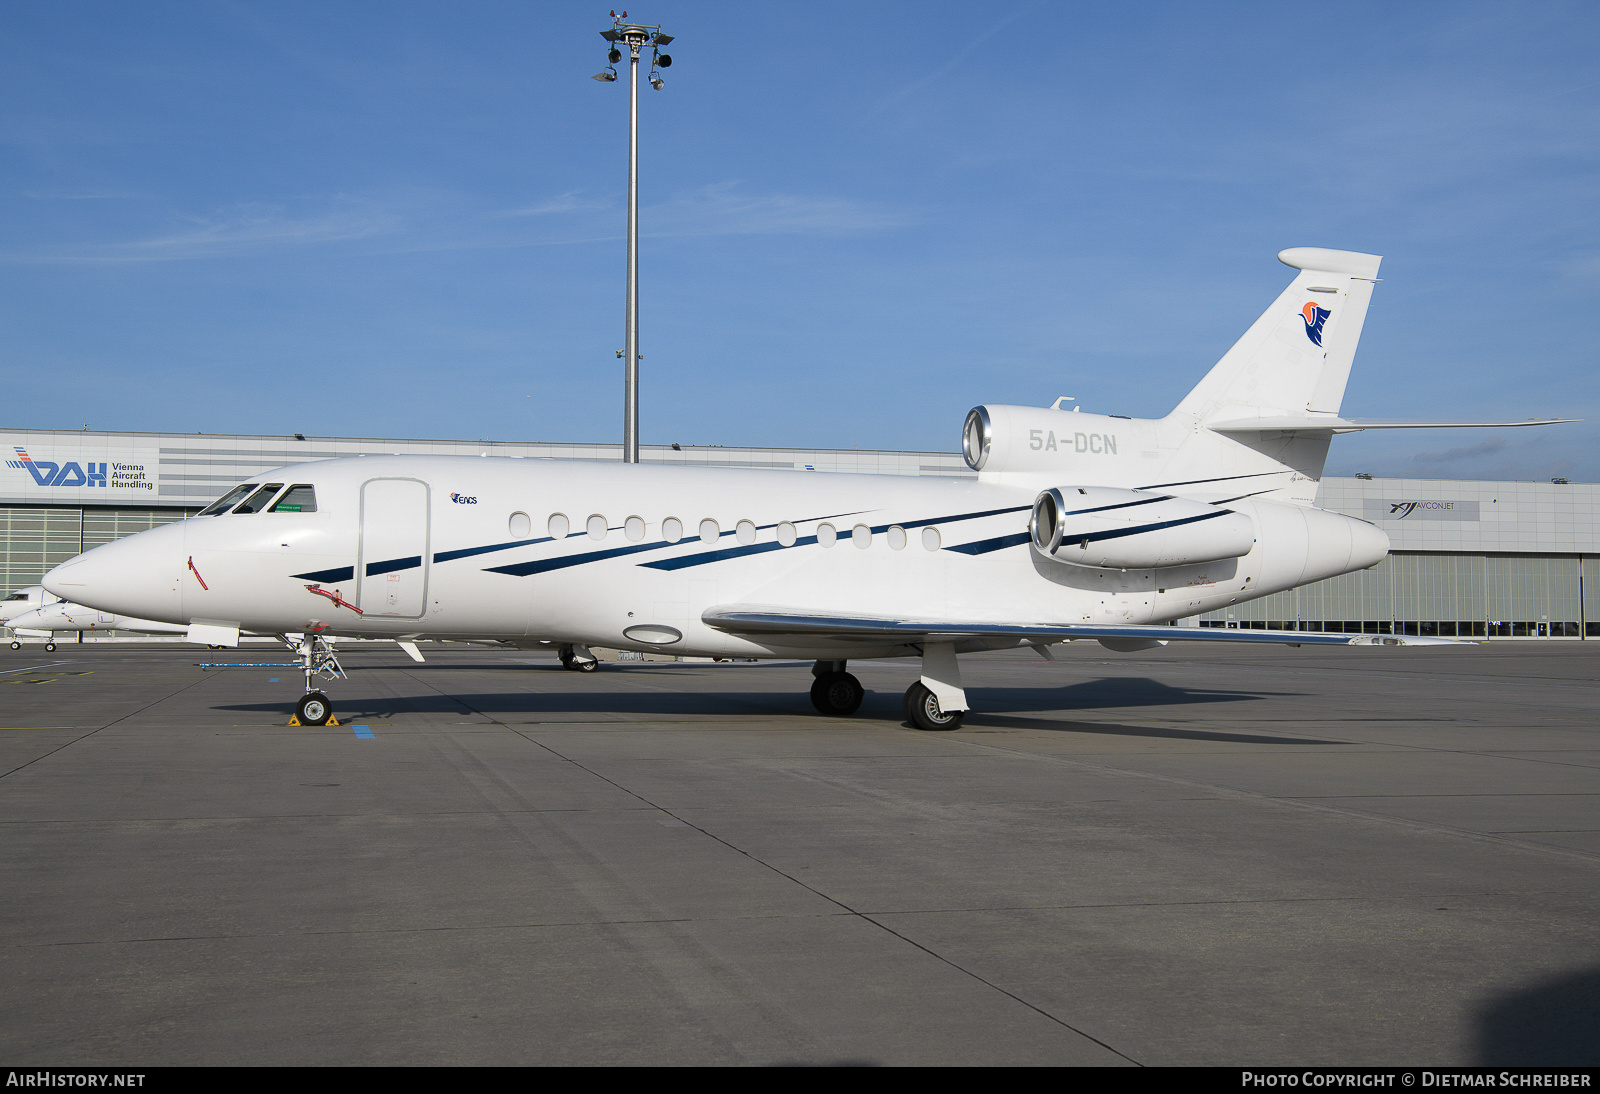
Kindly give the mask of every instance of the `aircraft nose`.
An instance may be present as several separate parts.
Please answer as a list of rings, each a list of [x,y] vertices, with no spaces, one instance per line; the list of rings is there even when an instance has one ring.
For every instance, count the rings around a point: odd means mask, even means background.
[[[63,599],[109,613],[181,623],[181,600],[179,580],[184,562],[182,526],[175,524],[139,533],[91,550],[52,569],[41,582],[48,591]]]

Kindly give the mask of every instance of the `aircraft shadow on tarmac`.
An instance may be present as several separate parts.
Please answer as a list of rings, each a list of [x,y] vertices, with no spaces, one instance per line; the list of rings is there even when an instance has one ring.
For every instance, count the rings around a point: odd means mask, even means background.
[[[340,721],[396,713],[475,715],[515,721],[515,715],[551,721],[551,716],[604,714],[640,718],[676,718],[798,715],[815,716],[804,693],[735,690],[699,691],[657,690],[640,691],[607,689],[591,691],[549,690],[457,694],[428,693],[383,699],[362,696],[334,697]],[[1146,678],[1103,678],[1060,687],[967,688],[974,710],[965,720],[970,728],[985,726],[1236,743],[1314,745],[1340,743],[1309,738],[1074,721],[1061,716],[1080,709],[1150,708],[1251,701],[1290,693],[1179,688]],[[856,718],[900,720],[898,692],[870,691]],[[219,711],[287,714],[293,707],[289,702],[217,705]],[[1034,717],[1008,716],[1008,712],[1027,712]]]
[[[1542,979],[1528,986],[1489,998],[1476,1012],[1476,1052],[1480,1066],[1600,1066],[1600,969],[1590,969]]]

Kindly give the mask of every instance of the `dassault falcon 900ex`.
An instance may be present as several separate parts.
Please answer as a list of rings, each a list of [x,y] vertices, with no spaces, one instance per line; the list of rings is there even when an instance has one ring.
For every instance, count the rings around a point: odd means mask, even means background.
[[[1175,640],[1410,645],[1441,639],[1163,626],[1172,621],[1377,564],[1390,544],[1375,525],[1312,507],[1332,434],[1371,428],[1544,423],[1344,419],[1339,409],[1380,262],[1378,255],[1294,247],[1278,257],[1299,272],[1289,286],[1169,415],[1151,420],[1025,406],[984,405],[967,414],[962,443],[974,480],[523,459],[432,456],[355,457],[291,465],[238,486],[196,516],[98,547],[50,571],[43,584],[54,594],[101,610],[189,625],[191,640],[235,644],[240,630],[283,635],[303,661],[307,689],[296,713],[305,724],[325,724],[332,706],[313,678],[342,676],[327,639],[338,636],[396,639],[415,656],[414,640],[463,638],[526,645],[555,642],[569,668],[593,667],[592,646],[705,656],[815,660],[812,702],[828,715],[854,712],[864,691],[846,665],[854,657],[920,656],[921,675],[904,696],[907,719],[923,729],[955,729],[968,707],[957,663],[962,652],[1057,643],[1086,637],[1127,652]]]

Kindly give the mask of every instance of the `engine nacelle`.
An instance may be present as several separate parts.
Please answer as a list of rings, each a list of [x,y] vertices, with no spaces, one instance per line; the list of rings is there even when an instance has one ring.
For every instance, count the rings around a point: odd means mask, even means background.
[[[963,428],[963,455],[971,469],[987,473],[1014,473],[1052,476],[1045,481],[1112,481],[1137,464],[1141,451],[1156,448],[1153,421],[1025,406],[988,404],[971,409]]]
[[[1094,568],[1139,569],[1192,565],[1248,555],[1256,541],[1255,525],[1249,516],[1220,506],[1149,491],[1104,487],[1070,487],[1051,488],[1037,496],[1030,519],[1030,532],[1034,548],[1058,561]]]

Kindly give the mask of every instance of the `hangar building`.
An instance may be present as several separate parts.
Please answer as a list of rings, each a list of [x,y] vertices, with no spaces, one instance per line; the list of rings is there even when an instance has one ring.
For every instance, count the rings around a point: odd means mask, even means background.
[[[1518,639],[1600,639],[1600,484],[1325,478],[1316,505],[1374,522],[1390,536],[1393,552],[1379,566],[1201,616],[1199,626]],[[364,454],[436,454],[620,460],[621,445],[25,430],[0,430],[0,592],[38,583],[48,569],[94,546],[191,515],[236,483],[285,464]],[[974,477],[958,453],[641,446],[645,462],[837,472]]]

